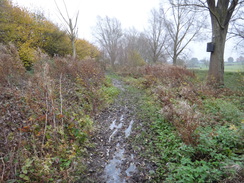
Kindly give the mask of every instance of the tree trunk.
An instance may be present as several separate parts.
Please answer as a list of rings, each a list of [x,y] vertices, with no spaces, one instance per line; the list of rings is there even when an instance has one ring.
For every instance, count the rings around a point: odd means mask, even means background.
[[[75,40],[73,40],[75,39],[71,40],[72,44],[72,58],[75,59],[76,59],[76,53]]]
[[[174,51],[173,58],[173,65],[177,65],[177,58],[176,51]]]
[[[74,60],[76,57],[76,49],[75,45],[76,37],[75,29],[73,27],[72,21],[73,20],[69,19],[69,24],[70,34],[70,38],[72,46],[72,56]]]
[[[208,82],[209,84],[213,84],[218,87],[219,86],[224,85],[224,53],[226,38],[227,33],[230,20],[235,9],[238,4],[239,0],[218,0],[216,5],[216,1],[211,0],[207,0],[207,2],[210,14],[212,27],[212,41],[215,46],[214,50],[211,54],[210,59],[210,63],[208,77]]]
[[[113,52],[108,55],[110,55],[110,59],[111,65],[113,70],[115,70],[116,54],[113,50]]]
[[[212,14],[211,18],[212,24],[212,42],[214,45],[214,50],[215,51],[211,52],[210,58],[210,62],[208,76],[208,83],[212,85],[219,86],[224,85],[224,53],[226,38],[228,28],[227,24],[225,27],[221,27],[214,16]]]

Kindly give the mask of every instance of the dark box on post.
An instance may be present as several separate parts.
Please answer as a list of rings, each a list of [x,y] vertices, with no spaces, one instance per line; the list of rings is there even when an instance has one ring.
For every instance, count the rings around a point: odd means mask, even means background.
[[[207,44],[207,52],[214,52],[214,43],[210,42],[208,43]]]

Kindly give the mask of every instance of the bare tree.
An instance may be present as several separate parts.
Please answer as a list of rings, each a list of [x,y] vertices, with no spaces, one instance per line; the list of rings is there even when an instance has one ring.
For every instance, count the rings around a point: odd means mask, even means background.
[[[105,52],[108,56],[111,64],[114,69],[115,67],[115,63],[118,56],[119,46],[120,48],[120,42],[123,35],[122,32],[121,23],[115,18],[110,18],[106,16],[105,18],[97,17],[97,23],[94,31],[94,35],[101,47]]]
[[[149,42],[147,38],[142,33],[138,31],[133,27],[129,29],[124,31],[124,35],[122,41],[122,43],[120,49],[120,53],[119,57],[120,63],[129,66],[137,66],[145,64],[146,61],[149,60]]]
[[[120,63],[124,65],[129,65],[129,55],[131,51],[138,51],[138,48],[139,46],[137,42],[138,40],[139,33],[134,27],[124,31],[124,35],[122,40],[121,40],[120,53]]]
[[[165,47],[165,48],[172,59],[173,60],[173,64],[176,65],[178,58],[183,52],[191,41],[192,41],[199,35],[200,31],[204,26],[204,21],[203,17],[197,16],[196,11],[186,6],[181,6],[182,0],[169,0],[170,6],[171,7],[167,10],[161,9],[161,13],[164,18],[164,22],[165,28],[170,37],[171,41],[169,42],[171,42],[170,46]]]
[[[75,43],[77,39],[77,31],[78,33],[77,23],[79,14],[79,10],[76,15],[75,21],[73,24],[72,20],[69,15],[65,1],[63,0],[63,2],[65,9],[67,18],[65,18],[65,16],[61,11],[56,1],[57,0],[54,0],[59,13],[65,23],[67,24],[68,28],[68,30],[67,28],[68,33],[72,46],[72,56],[74,60],[76,57],[76,50]]]
[[[152,9],[151,12],[151,16],[149,20],[149,27],[147,31],[146,30],[146,35],[148,39],[149,43],[150,53],[151,60],[155,63],[159,61],[160,59],[164,57],[165,53],[163,52],[163,48],[167,45],[169,45],[165,42],[167,42],[167,38],[164,27],[164,19],[156,9]]]
[[[244,52],[243,50],[244,46],[244,15],[244,11],[243,9],[239,11],[234,15],[230,29],[228,32],[230,36],[230,38],[234,38],[236,44],[235,48],[241,50],[242,55]],[[240,5],[238,8],[240,9]]]
[[[150,53],[151,52],[150,47],[150,43],[149,45],[150,40],[148,39],[148,35],[145,34],[147,33],[140,32],[138,31],[134,28],[132,28],[125,32],[125,37],[124,35],[126,42],[128,51],[129,50],[134,50],[138,52],[143,59],[144,61],[149,62],[151,58]]]
[[[226,39],[229,26],[230,23],[234,12],[242,7],[244,2],[243,0],[191,0],[186,1],[181,5],[186,6],[191,6],[204,8],[208,10],[210,15],[211,20],[212,32],[212,42],[214,46],[214,50],[211,53],[210,58],[210,62],[208,76],[208,82],[211,83],[215,82],[216,87],[217,86],[224,85],[224,52]]]

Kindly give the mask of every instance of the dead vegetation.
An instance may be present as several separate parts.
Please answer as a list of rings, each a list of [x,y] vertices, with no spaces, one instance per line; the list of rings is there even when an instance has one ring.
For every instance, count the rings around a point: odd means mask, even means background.
[[[17,55],[17,50],[11,45],[5,46],[1,45],[0,50],[0,86],[1,90],[0,99],[0,113],[1,117],[0,122],[1,127],[0,132],[0,179],[3,183],[8,180],[15,181],[47,182],[57,180],[64,180],[70,182],[76,180],[76,175],[82,172],[84,168],[82,161],[82,157],[86,152],[87,138],[92,128],[92,117],[97,113],[104,103],[103,97],[100,89],[105,82],[104,72],[95,61],[91,60],[77,61],[67,58],[56,58],[52,59],[47,57],[43,58],[33,66],[33,73],[27,73]]]

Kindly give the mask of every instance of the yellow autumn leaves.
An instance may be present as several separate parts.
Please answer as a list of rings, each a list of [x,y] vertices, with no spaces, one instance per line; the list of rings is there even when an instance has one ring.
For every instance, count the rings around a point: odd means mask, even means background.
[[[19,57],[23,62],[26,68],[31,67],[31,65],[39,59],[38,54],[43,53],[47,54],[50,56],[58,55],[59,56],[72,55],[72,50],[71,43],[67,33],[59,27],[44,17],[44,15],[38,12],[30,12],[25,9],[15,6],[8,0],[0,0],[0,43],[9,44],[10,42],[16,46],[19,53]],[[77,59],[91,58],[95,58],[99,55],[99,51],[96,47],[85,40],[78,39],[76,42],[77,54]]]

